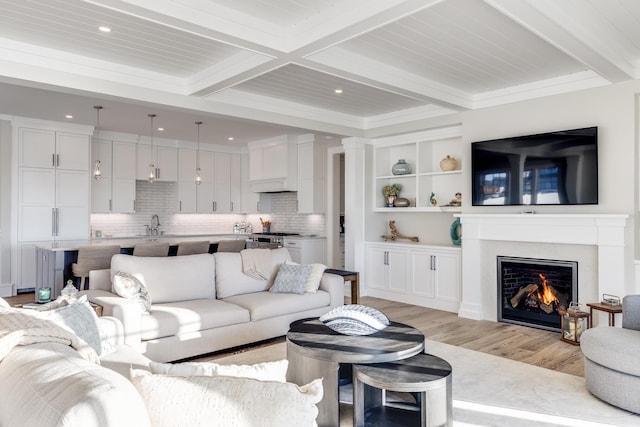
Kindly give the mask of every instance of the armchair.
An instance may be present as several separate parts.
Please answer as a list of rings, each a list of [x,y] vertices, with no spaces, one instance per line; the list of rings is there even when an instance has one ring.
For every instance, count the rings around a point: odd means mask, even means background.
[[[640,295],[630,295],[623,298],[623,315],[622,328],[602,326],[586,330],[581,336],[581,347],[585,360],[585,378],[587,389],[595,396],[613,405],[635,413],[640,413],[640,355]]]

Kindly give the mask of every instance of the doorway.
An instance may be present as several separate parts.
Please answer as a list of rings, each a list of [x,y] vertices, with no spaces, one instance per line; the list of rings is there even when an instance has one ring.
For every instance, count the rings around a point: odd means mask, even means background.
[[[345,269],[345,229],[344,225],[345,217],[345,199],[344,195],[345,165],[345,159],[344,148],[340,146],[328,148],[327,175],[327,187],[328,189],[326,223],[327,231],[327,263],[331,268],[340,269]]]

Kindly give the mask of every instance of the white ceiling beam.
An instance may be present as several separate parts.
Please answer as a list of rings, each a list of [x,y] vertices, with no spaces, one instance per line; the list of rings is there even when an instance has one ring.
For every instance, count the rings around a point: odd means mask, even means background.
[[[564,11],[555,1],[539,0],[524,0],[520,1],[506,0],[485,0],[485,2],[562,51],[584,64],[586,69],[591,69],[609,81],[613,83],[634,79],[634,71],[622,61],[611,60],[605,52],[604,47],[597,48],[600,44],[594,36],[589,37],[580,23],[573,21],[570,16],[570,12]]]

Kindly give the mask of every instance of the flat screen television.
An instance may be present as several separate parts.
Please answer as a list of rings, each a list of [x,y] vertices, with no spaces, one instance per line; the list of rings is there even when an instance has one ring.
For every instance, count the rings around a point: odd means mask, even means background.
[[[598,170],[597,127],[585,128],[475,142],[471,144],[472,188],[472,206],[553,205],[582,205],[598,203]]]

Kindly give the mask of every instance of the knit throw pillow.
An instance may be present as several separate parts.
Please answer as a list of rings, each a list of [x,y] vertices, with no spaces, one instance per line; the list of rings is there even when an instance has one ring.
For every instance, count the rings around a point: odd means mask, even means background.
[[[270,291],[273,293],[292,293],[301,295],[305,293],[305,285],[309,276],[311,273],[312,267],[308,265],[298,265],[282,264],[280,267],[273,286]]]

